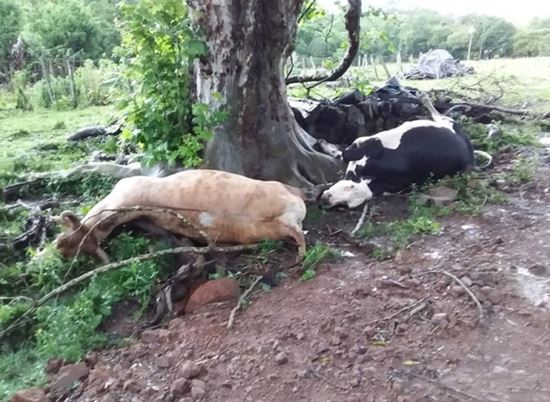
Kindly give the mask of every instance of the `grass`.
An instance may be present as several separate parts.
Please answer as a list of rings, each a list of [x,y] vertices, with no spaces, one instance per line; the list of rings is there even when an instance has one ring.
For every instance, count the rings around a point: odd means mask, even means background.
[[[306,281],[312,279],[316,274],[316,269],[319,264],[326,259],[329,258],[338,256],[337,252],[329,247],[323,244],[318,243],[313,246],[308,248],[304,256],[303,267],[303,272],[301,278],[302,281]]]
[[[88,142],[73,144],[67,144],[66,137],[77,129],[87,125],[104,124],[109,121],[114,110],[112,106],[104,106],[66,111],[43,110],[31,112],[25,112],[12,110],[6,111],[0,111],[0,172],[12,170],[46,170],[54,168],[65,168],[83,157],[90,149]]]

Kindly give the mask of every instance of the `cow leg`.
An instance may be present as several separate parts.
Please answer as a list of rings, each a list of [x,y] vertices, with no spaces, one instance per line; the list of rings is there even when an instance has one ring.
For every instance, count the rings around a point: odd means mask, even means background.
[[[306,250],[306,247],[305,238],[301,229],[302,228],[296,227],[288,227],[290,237],[292,237],[296,243],[298,247],[298,253],[296,261],[296,263],[300,263],[304,258]]]

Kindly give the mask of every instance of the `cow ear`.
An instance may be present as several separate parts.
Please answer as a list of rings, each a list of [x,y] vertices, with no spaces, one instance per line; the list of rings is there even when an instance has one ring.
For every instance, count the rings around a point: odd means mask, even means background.
[[[63,211],[60,216],[56,217],[53,218],[56,223],[63,225],[73,230],[77,230],[81,225],[80,219],[72,212],[70,211]]]

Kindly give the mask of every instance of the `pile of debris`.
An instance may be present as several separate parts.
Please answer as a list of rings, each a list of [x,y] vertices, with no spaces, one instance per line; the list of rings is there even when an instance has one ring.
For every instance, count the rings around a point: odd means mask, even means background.
[[[437,79],[450,77],[463,76],[474,72],[473,68],[466,66],[452,56],[447,50],[441,49],[433,49],[424,54],[422,54],[417,65],[411,68],[408,72],[404,73],[403,77],[407,79]]]
[[[332,144],[349,145],[358,137],[370,135],[396,127],[406,121],[417,119],[426,114],[418,98],[419,91],[414,88],[402,87],[396,78],[392,78],[382,87],[376,90],[368,96],[356,90],[334,100],[328,100],[320,102],[289,100],[295,116],[300,126],[315,138],[325,140]]]

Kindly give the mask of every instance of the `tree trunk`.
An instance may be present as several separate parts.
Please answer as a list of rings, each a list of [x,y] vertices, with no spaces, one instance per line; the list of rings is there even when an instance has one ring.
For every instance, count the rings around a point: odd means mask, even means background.
[[[225,122],[215,130],[215,135],[206,148],[203,166],[245,175],[254,178],[279,181],[306,188],[316,184],[335,180],[342,166],[339,161],[313,150],[314,139],[297,124],[288,104],[283,72],[283,59],[292,52],[302,0],[187,0],[194,18],[204,34],[208,47],[208,53],[198,64],[197,79],[197,96],[199,101],[209,104],[212,110],[225,110],[230,114]],[[221,97],[211,96],[217,92]]]

